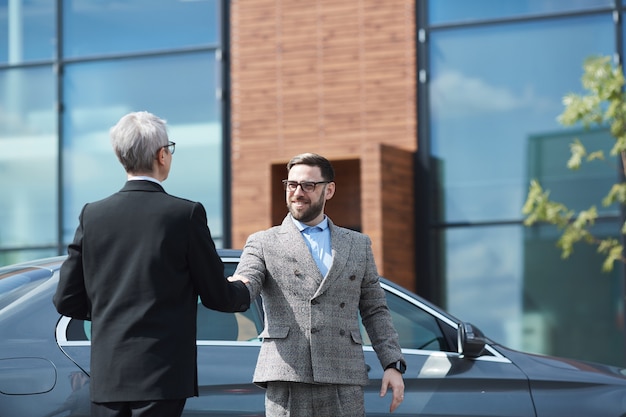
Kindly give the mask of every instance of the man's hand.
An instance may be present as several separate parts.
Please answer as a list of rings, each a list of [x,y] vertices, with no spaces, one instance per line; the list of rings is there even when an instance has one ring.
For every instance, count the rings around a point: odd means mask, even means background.
[[[391,388],[393,396],[390,408],[390,412],[392,412],[402,403],[404,396],[404,384],[402,376],[400,372],[393,368],[385,370],[382,381],[380,396],[383,397],[386,395],[388,388]]]
[[[249,279],[243,276],[239,275],[233,275],[235,276],[230,276],[226,279],[230,282],[240,281],[244,283],[244,284],[248,284],[249,283]]]

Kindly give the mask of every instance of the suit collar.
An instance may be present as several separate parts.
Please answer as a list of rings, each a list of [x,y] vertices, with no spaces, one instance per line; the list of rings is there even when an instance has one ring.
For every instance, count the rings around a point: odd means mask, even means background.
[[[120,190],[121,192],[134,191],[162,192],[165,192],[163,187],[159,184],[155,182],[151,181],[143,180],[130,180],[125,183],[124,187]]]

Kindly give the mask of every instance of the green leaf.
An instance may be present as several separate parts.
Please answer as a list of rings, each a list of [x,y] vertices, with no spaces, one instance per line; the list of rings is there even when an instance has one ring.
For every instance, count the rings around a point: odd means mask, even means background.
[[[572,170],[577,170],[579,169],[583,159],[587,154],[586,150],[584,146],[580,140],[576,138],[570,145],[571,156],[567,163],[567,167]]]
[[[609,155],[616,157],[626,155],[626,94],[624,90],[625,80],[621,66],[613,65],[612,56],[591,56],[584,61],[581,81],[585,94],[565,94],[562,100],[565,109],[556,118],[564,126],[579,125],[586,129],[595,126],[608,129],[615,141]],[[525,216],[524,225],[530,226],[538,222],[542,222],[554,225],[562,232],[556,244],[561,250],[561,257],[566,258],[571,256],[577,243],[582,243],[596,246],[599,253],[605,256],[602,267],[602,271],[612,271],[615,262],[626,263],[621,242],[615,238],[599,239],[590,231],[598,216],[596,207],[592,206],[587,210],[576,212],[569,209],[563,204],[550,200],[550,193],[542,188],[538,181],[532,180],[522,211]],[[605,156],[601,149],[589,153],[580,140],[576,138],[570,146],[570,155],[566,166],[573,170],[578,170],[584,161],[604,160]],[[609,192],[601,201],[605,207],[615,203],[626,205],[626,183],[617,183],[612,186]],[[622,235],[626,235],[626,221],[619,230]]]
[[[613,184],[609,192],[606,197],[602,200],[602,204],[606,207],[616,202],[622,204],[626,203],[626,183],[619,183],[617,184]]]

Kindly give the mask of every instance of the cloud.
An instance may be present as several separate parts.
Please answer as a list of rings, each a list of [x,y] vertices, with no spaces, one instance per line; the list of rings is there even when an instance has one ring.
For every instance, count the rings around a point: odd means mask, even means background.
[[[497,87],[478,77],[469,77],[458,71],[445,71],[433,79],[430,92],[432,105],[431,110],[434,116],[440,118],[448,118],[465,117],[479,114],[505,112],[521,108],[534,107],[545,108],[552,105],[548,99],[537,96],[531,86],[524,88],[521,95],[517,95],[508,87]]]

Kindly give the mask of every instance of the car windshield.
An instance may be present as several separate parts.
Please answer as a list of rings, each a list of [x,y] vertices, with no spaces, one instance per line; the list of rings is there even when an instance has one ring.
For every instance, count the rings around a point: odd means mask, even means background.
[[[0,310],[1,310],[34,288],[40,285],[52,276],[53,272],[48,269],[33,267],[26,267],[5,271],[0,274]]]

